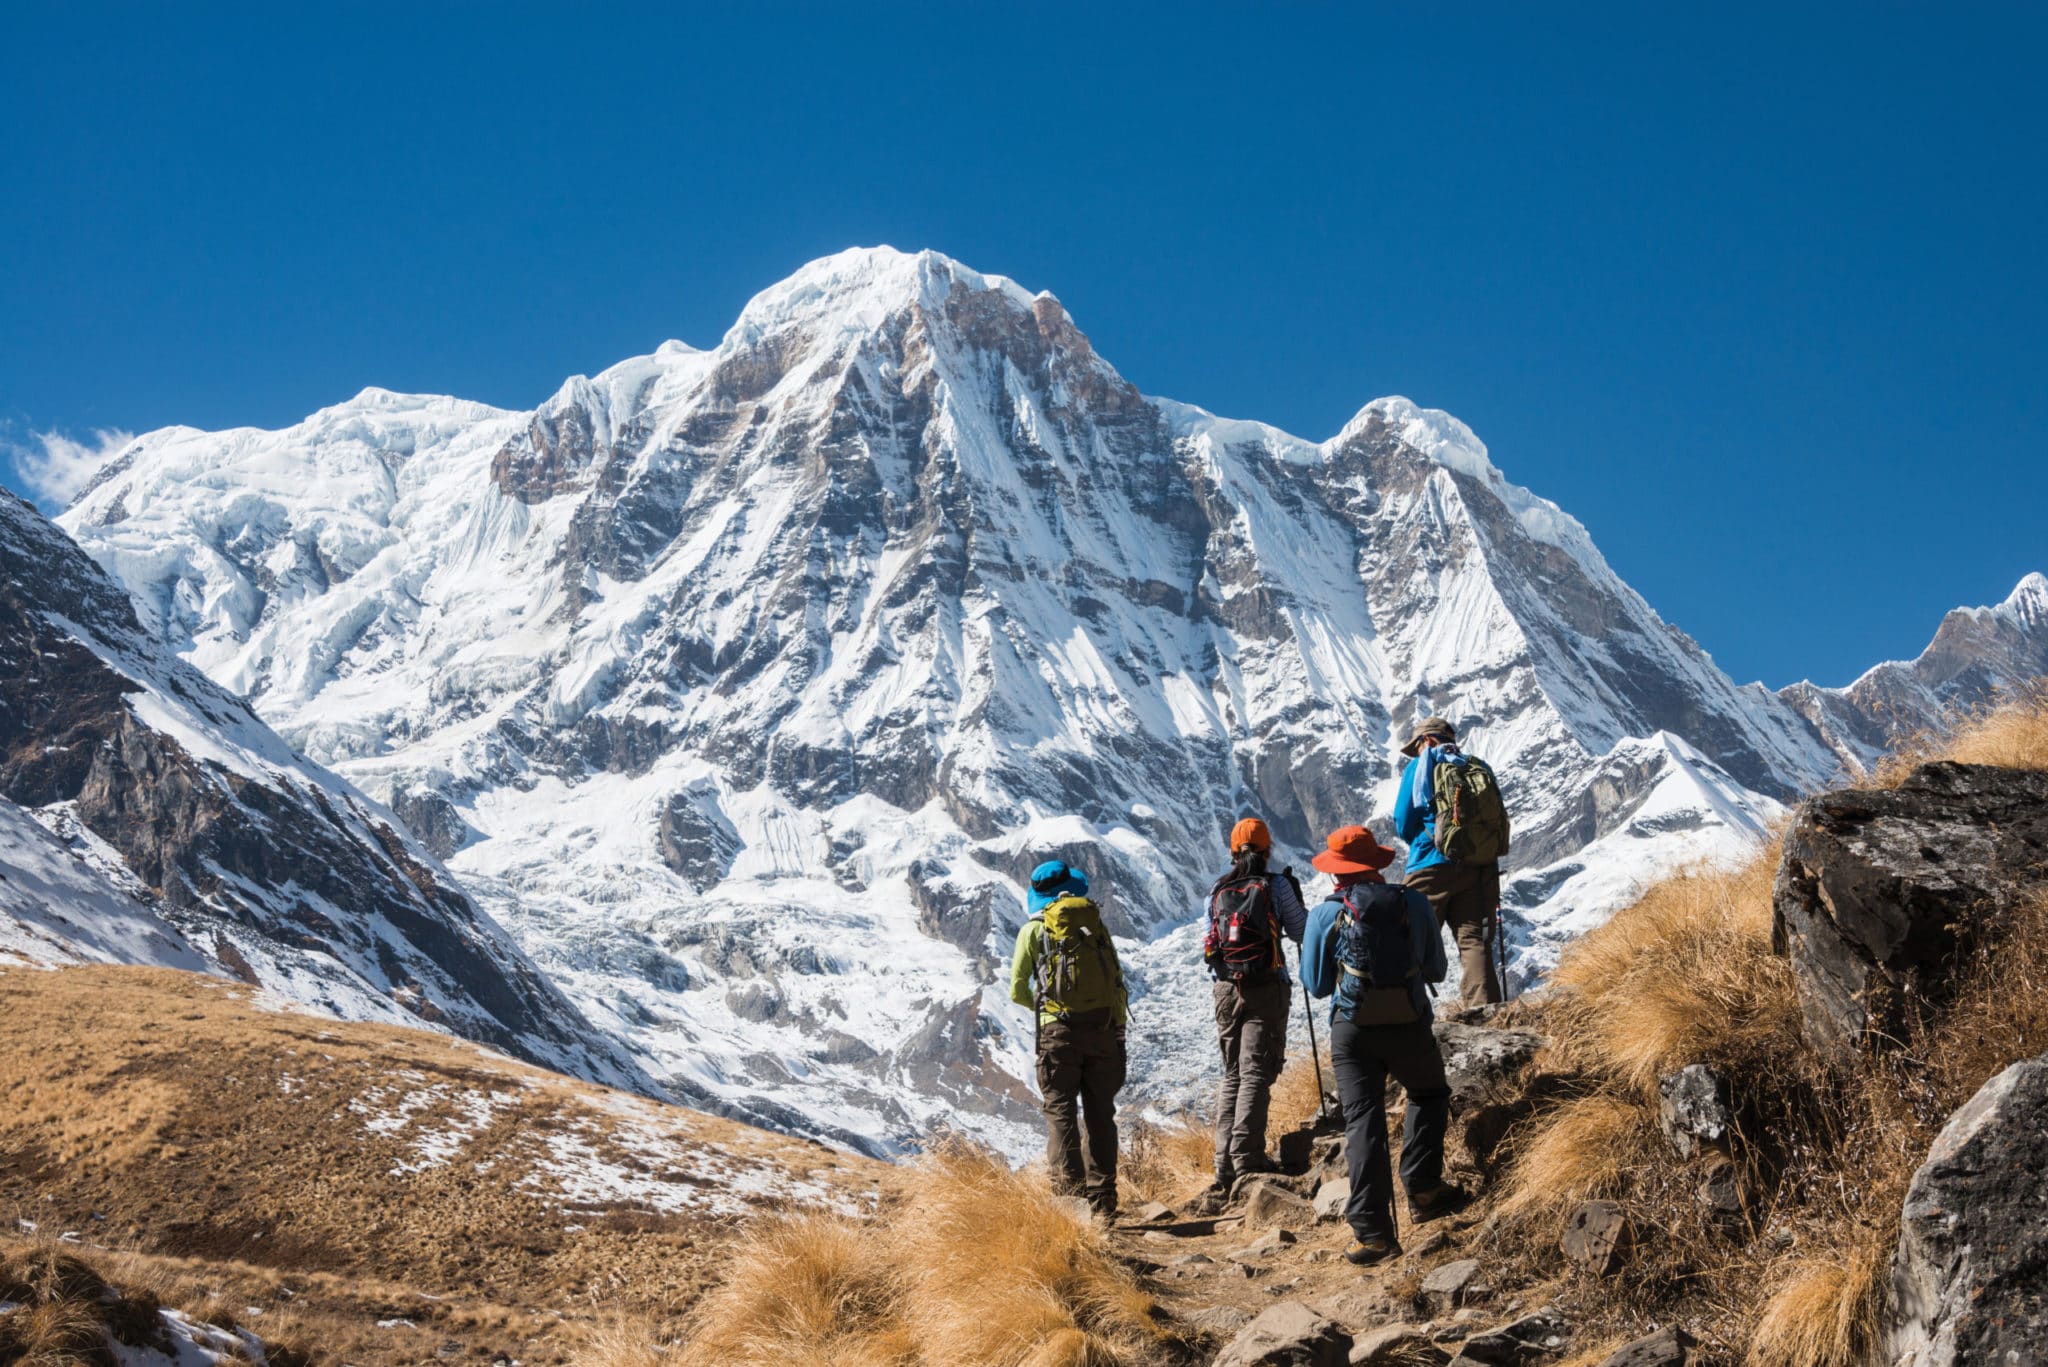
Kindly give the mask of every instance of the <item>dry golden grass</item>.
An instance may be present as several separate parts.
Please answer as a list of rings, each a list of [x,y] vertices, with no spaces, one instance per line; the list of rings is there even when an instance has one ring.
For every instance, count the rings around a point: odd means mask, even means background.
[[[1590,1195],[1620,1199],[1645,1241],[1625,1277],[1576,1281],[1568,1295],[1589,1334],[1630,1333],[1682,1309],[1727,1353],[1754,1367],[1861,1367],[1875,1357],[1903,1195],[1932,1138],[1955,1108],[2008,1063],[2048,1052],[2048,888],[2021,895],[2010,917],[1977,925],[1948,1003],[1917,1021],[1897,1048],[1867,1057],[1846,1074],[1824,1067],[1803,1044],[1790,966],[1771,951],[1771,887],[1779,855],[1775,845],[1739,869],[1689,871],[1659,884],[1565,954],[1542,1025],[1556,1042],[1542,1065],[1591,1090],[1534,1118],[1508,1139],[1514,1157],[1498,1207],[1508,1251],[1552,1266],[1563,1217]],[[1715,1065],[1729,1084],[1738,1127],[1733,1148],[1743,1186],[1757,1201],[1749,1231],[1733,1237],[1711,1226],[1694,1197],[1705,1160],[1680,1160],[1656,1131],[1655,1085],[1659,1076],[1696,1061]],[[2037,686],[1967,719],[1888,766],[1874,781],[1896,784],[1917,764],[1936,759],[2048,770],[2048,692]]]
[[[1878,787],[1897,787],[1921,763],[1940,760],[2035,771],[2048,771],[2048,679],[2036,680],[2008,691],[1985,708],[1955,715],[1940,732],[1917,737],[1881,762],[1867,779]]]
[[[808,1219],[765,1230],[743,1245],[723,1288],[704,1302],[688,1346],[675,1361],[688,1366],[940,1367],[961,1362],[1003,1367],[1129,1367],[1164,1360],[1172,1341],[1157,1322],[1155,1306],[1111,1252],[1104,1234],[1069,1204],[1055,1199],[1036,1173],[1012,1171],[998,1156],[955,1144],[931,1153],[909,1172],[900,1194],[874,1222]],[[635,1358],[617,1355],[615,1367],[633,1367]]]
[[[233,1316],[211,1305],[176,1303],[158,1294],[156,1287],[122,1280],[118,1288],[104,1266],[51,1239],[10,1239],[0,1247],[0,1300],[18,1307],[0,1317],[0,1362],[35,1367],[112,1367],[117,1359],[109,1343],[168,1354],[174,1347],[161,1313],[165,1303],[174,1303],[194,1321],[233,1330]],[[278,1334],[266,1354],[273,1367],[306,1367],[309,1357]]]
[[[1764,1305],[1750,1338],[1745,1361],[1751,1367],[1852,1367],[1872,1361],[1878,1348],[1884,1278],[1889,1266],[1890,1244],[1872,1240],[1851,1251],[1848,1257],[1809,1258],[1793,1265],[1781,1288]]]
[[[692,1190],[691,1154],[825,1184],[859,1201],[889,1172],[883,1165],[679,1108],[617,1096],[434,1034],[263,1010],[241,984],[161,970],[98,967],[45,971],[0,967],[0,1209],[108,1246],[92,1255],[122,1287],[139,1286],[204,1320],[260,1306],[265,1328],[295,1317],[324,1362],[381,1363],[430,1359],[451,1341],[485,1360],[500,1354],[532,1364],[578,1361],[589,1331],[626,1318],[650,1341],[678,1336],[696,1299],[715,1283],[735,1227],[731,1216],[662,1211],[635,1199],[572,1199],[537,1162],[552,1138],[571,1132],[622,1171]],[[421,1133],[457,1123],[472,1104],[490,1119],[467,1127],[453,1162],[423,1166],[413,1145]],[[403,1097],[410,1109],[404,1129],[365,1127]],[[753,1205],[772,1217],[785,1203],[763,1195]],[[636,1128],[629,1148],[615,1128],[628,1116]]]
[[[1214,1180],[1215,1154],[1214,1130],[1195,1116],[1183,1114],[1161,1122],[1140,1120],[1126,1127],[1119,1149],[1119,1184],[1124,1192],[1142,1202],[1160,1202],[1177,1206],[1205,1189]]]
[[[1536,1227],[1553,1242],[1573,1208],[1587,1199],[1622,1195],[1628,1178],[1657,1157],[1655,1119],[1636,1101],[1606,1093],[1595,1093],[1570,1100],[1549,1111],[1531,1137],[1517,1144],[1497,1209],[1503,1221]]]
[[[1331,1104],[1319,1093],[1317,1067],[1319,1059],[1321,1086],[1334,1096],[1335,1078],[1325,1041],[1318,1038],[1318,1060],[1301,1053],[1289,1059],[1272,1089],[1268,1126],[1269,1136],[1276,1136],[1308,1125],[1315,1119],[1322,1104]]]
[[[1561,994],[1550,1025],[1568,1062],[1639,1091],[1655,1087],[1658,1076],[1691,1063],[1707,1062],[1737,1076],[1781,1066],[1798,1050],[1799,1013],[1789,963],[1773,953],[1771,887],[1780,852],[1776,840],[1735,869],[1695,868],[1655,884],[1634,904],[1569,948],[1552,977]]]

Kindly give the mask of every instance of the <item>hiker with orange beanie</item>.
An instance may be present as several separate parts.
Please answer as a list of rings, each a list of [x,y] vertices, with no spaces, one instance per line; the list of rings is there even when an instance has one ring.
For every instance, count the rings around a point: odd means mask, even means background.
[[[1300,942],[1306,923],[1306,910],[1292,870],[1268,871],[1272,836],[1263,820],[1248,818],[1237,822],[1230,835],[1232,868],[1215,882],[1209,900],[1203,957],[1213,977],[1214,1013],[1223,1067],[1215,1134],[1216,1190],[1226,1195],[1238,1176],[1275,1170],[1264,1145],[1271,1088],[1283,1067],[1292,989],[1282,945],[1283,937]]]

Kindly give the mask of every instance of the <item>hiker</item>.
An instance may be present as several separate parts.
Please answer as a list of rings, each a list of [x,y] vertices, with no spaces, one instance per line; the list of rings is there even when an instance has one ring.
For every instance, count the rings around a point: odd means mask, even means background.
[[[1052,1185],[1059,1194],[1083,1196],[1099,1218],[1109,1220],[1116,1213],[1118,1140],[1114,1104],[1126,1074],[1127,996],[1118,956],[1095,903],[1087,898],[1089,883],[1083,871],[1057,859],[1033,869],[1027,899],[1030,913],[1014,944],[1010,999],[1036,1013],[1036,1069],[1048,1130],[1047,1162]]]
[[[1356,1240],[1346,1256],[1354,1265],[1369,1266],[1401,1253],[1394,1224],[1392,1178],[1385,1113],[1385,1082],[1390,1073],[1403,1087],[1407,1100],[1399,1169],[1414,1223],[1427,1222],[1462,1206],[1468,1195],[1441,1179],[1450,1094],[1441,1051],[1434,1035],[1427,985],[1444,980],[1448,967],[1440,928],[1428,900],[1411,888],[1386,883],[1380,873],[1395,857],[1363,826],[1348,826],[1331,833],[1311,864],[1337,880],[1330,897],[1310,911],[1301,953],[1303,979],[1314,998],[1334,997],[1330,1018],[1330,1051],[1346,1125],[1345,1145],[1351,1190],[1344,1213]]]
[[[1301,942],[1307,912],[1291,869],[1270,873],[1271,835],[1263,820],[1248,818],[1237,822],[1230,835],[1232,866],[1211,888],[1203,957],[1212,974],[1215,1020],[1223,1066],[1215,1134],[1215,1190],[1226,1194],[1239,1176],[1277,1170],[1264,1149],[1270,1091],[1283,1066],[1292,988],[1282,944],[1283,936]]]
[[[1394,833],[1409,845],[1404,884],[1426,896],[1440,924],[1450,928],[1458,945],[1461,968],[1460,1005],[1467,1008],[1503,1000],[1503,984],[1493,956],[1500,903],[1500,858],[1508,849],[1508,818],[1490,767],[1459,750],[1453,725],[1440,716],[1423,719],[1401,752],[1410,759],[1402,775],[1393,813]]]

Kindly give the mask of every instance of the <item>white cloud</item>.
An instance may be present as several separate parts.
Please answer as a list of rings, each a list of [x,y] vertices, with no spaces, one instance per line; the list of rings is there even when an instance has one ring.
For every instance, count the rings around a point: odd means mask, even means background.
[[[94,429],[89,440],[81,441],[53,431],[33,434],[33,445],[9,443],[9,453],[23,489],[46,508],[67,506],[90,481],[95,474],[135,439],[132,433],[116,429]]]

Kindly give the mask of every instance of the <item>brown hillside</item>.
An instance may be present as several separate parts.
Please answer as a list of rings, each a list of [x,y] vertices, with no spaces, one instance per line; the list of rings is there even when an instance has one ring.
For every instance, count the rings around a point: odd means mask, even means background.
[[[210,1300],[271,1337],[290,1321],[317,1361],[365,1363],[516,1358],[528,1364],[575,1361],[590,1332],[624,1316],[654,1327],[677,1321],[701,1295],[734,1233],[759,1213],[869,1209],[885,1166],[706,1115],[571,1081],[448,1037],[280,1010],[240,983],[151,968],[0,969],[0,1219],[20,1238],[58,1239],[89,1254],[114,1281],[147,1280],[167,1304]]]

